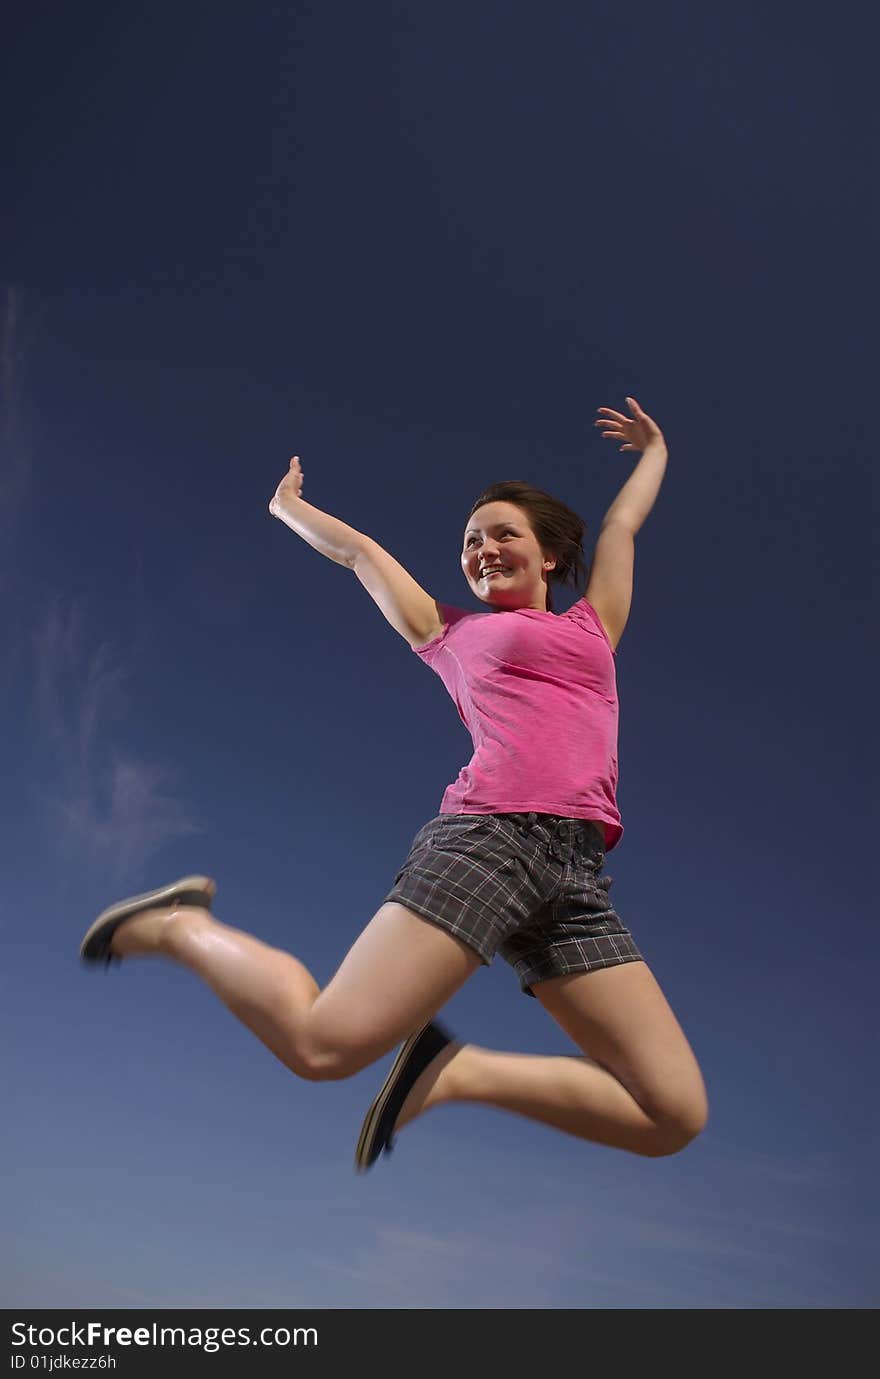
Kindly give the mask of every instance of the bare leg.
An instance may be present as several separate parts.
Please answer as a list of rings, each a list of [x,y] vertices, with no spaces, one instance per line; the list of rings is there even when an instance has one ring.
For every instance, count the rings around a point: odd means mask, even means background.
[[[617,1078],[589,1058],[574,1056],[542,1056],[492,1051],[472,1045],[457,1044],[443,1050],[414,1085],[396,1122],[397,1131],[432,1107],[447,1102],[480,1102],[530,1118],[575,1136],[642,1155],[666,1152],[661,1146],[666,1142],[658,1126]]]
[[[457,938],[393,902],[384,904],[363,931],[327,987],[321,990],[308,969],[296,958],[216,919],[206,908],[181,906],[145,911],[123,922],[113,935],[112,951],[119,956],[163,956],[182,964],[201,977],[235,1015],[295,1074],[313,1080],[347,1077],[376,1060],[432,1017],[481,964],[478,956]]]
[[[389,902],[366,927],[324,992],[299,960],[215,919],[207,910],[194,907],[150,911],[125,922],[114,935],[113,950],[120,955],[157,954],[178,961],[202,977],[228,1007],[292,1071],[311,1080],[344,1077],[368,1065],[433,1016],[480,964],[479,958],[456,938],[402,907]],[[442,1051],[416,1082],[397,1120],[396,1131],[433,1106],[452,1101],[476,1101],[531,1118],[580,1138],[651,1157],[675,1152],[700,1133],[706,1114],[702,1080],[686,1040],[646,966],[642,962],[542,983],[535,987],[537,997],[584,1050],[583,1056],[559,1057],[497,1052],[455,1042]]]
[[[534,986],[536,997],[582,1051],[582,1056],[538,1056],[496,1052],[460,1043],[443,1050],[415,1083],[397,1119],[398,1128],[444,1101],[477,1101],[532,1118],[570,1134],[643,1155],[657,1156],[678,1151],[702,1131],[708,1116],[708,1103],[701,1072],[688,1042],[651,971],[643,961],[592,972],[551,979]]]
[[[305,1077],[308,1071],[295,1067],[292,1058],[310,1010],[321,990],[309,972],[297,959],[217,920],[205,908],[181,906],[174,908],[150,910],[122,924],[114,936],[111,949],[120,956],[157,955],[177,961],[199,975],[231,1010],[277,1057]]]

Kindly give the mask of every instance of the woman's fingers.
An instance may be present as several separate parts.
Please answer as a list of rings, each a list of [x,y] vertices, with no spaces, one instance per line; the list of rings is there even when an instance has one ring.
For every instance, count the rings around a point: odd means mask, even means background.
[[[632,418],[628,417],[624,414],[607,407],[601,407],[596,410],[601,413],[607,413],[609,417],[613,418],[619,421],[631,422]],[[636,399],[628,396],[626,400],[630,407],[630,410],[638,415],[642,410]]]
[[[636,451],[644,448],[637,441],[645,424],[645,417],[635,399],[628,396],[627,402],[634,415],[629,417],[611,408],[601,407],[596,410],[602,414],[594,421],[594,425],[601,429],[602,438],[624,443],[619,445],[620,451]]]
[[[598,407],[597,412],[601,414],[594,422],[595,427],[602,428],[602,438],[627,442],[620,446],[620,450],[643,451],[655,440],[663,441],[662,432],[657,424],[641,407],[635,398],[627,396],[626,401],[633,415],[629,416],[607,407]]]

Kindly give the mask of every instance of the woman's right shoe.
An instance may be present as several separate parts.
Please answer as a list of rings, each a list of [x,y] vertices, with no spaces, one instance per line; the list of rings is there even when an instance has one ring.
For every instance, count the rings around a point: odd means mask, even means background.
[[[366,1172],[383,1152],[390,1154],[394,1146],[393,1129],[407,1096],[420,1075],[454,1036],[438,1022],[432,1020],[408,1038],[402,1046],[385,1082],[370,1107],[363,1123],[356,1150],[355,1171]]]
[[[169,885],[116,903],[101,913],[87,931],[81,943],[80,956],[87,964],[120,962],[121,958],[111,951],[112,936],[121,923],[142,911],[176,905],[198,906],[210,910],[211,901],[216,891],[216,884],[211,878],[191,874]]]

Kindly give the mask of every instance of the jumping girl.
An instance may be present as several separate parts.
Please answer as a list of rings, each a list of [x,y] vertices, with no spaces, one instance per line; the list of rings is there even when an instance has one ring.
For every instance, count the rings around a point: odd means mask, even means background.
[[[583,1139],[646,1156],[675,1154],[703,1129],[708,1114],[705,1087],[695,1056],[656,980],[609,899],[612,878],[599,873],[623,831],[616,800],[618,709],[614,655],[631,607],[635,534],[652,508],[665,472],[668,451],[659,426],[629,397],[630,416],[602,407],[596,426],[642,458],[604,517],[585,594],[563,615],[552,612],[550,582],[581,582],[584,522],[562,502],[522,481],[499,482],[482,493],[469,512],[460,563],[469,589],[489,614],[438,603],[375,541],[302,500],[303,470],[295,456],[268,509],[323,555],[352,569],[391,624],[444,683],[474,741],[474,756],[445,791],[439,813],[419,830],[390,892],[323,991],[299,960],[213,918],[214,880],[195,875],[109,907],[83,937],[81,956],[89,964],[157,954],[191,968],[292,1073],[312,1081],[350,1077],[404,1042],[364,1121],[354,1159],[359,1170],[369,1168],[408,1122],[443,1102],[477,1101],[528,1117]],[[581,1051],[581,1056],[543,1056],[493,1051],[454,1039],[433,1017],[496,951],[515,969],[523,992],[536,998]]]

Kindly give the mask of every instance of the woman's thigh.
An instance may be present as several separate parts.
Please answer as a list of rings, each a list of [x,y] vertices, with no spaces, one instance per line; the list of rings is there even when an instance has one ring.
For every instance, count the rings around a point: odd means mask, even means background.
[[[682,1029],[652,972],[643,960],[550,979],[533,984],[534,995],[584,1054],[612,1072],[656,1123],[696,1134],[704,1127],[708,1114],[706,1089],[697,1060]]]
[[[482,964],[481,956],[455,936],[397,902],[387,902],[382,905],[354,943],[331,980],[316,999],[309,1016],[307,1036],[318,1050],[332,1051],[349,1073],[369,1065],[433,1017]]]

